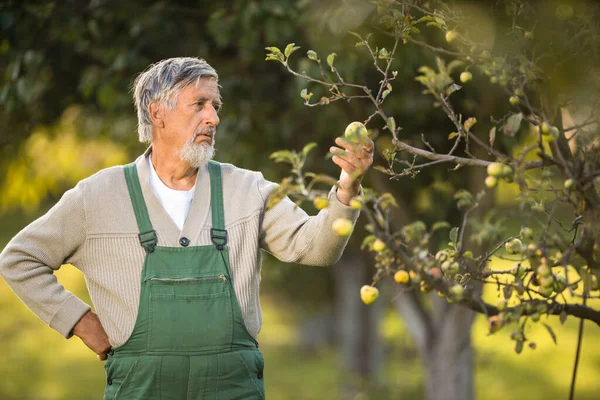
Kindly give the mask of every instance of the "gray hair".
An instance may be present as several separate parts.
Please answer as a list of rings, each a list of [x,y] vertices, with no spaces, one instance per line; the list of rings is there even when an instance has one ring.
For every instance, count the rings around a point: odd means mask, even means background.
[[[163,60],[151,65],[135,79],[133,86],[133,94],[135,107],[137,112],[139,141],[145,143],[151,143],[153,126],[149,113],[149,104],[155,101],[166,106],[171,110],[175,108],[180,90],[193,83],[197,84],[202,77],[211,77],[218,81],[217,73],[205,60],[193,57],[177,57]]]

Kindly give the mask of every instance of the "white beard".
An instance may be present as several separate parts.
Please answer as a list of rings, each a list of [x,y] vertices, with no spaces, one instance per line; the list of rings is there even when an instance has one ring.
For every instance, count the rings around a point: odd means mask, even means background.
[[[196,143],[194,142],[196,135],[195,135],[180,149],[180,159],[188,163],[194,168],[198,168],[208,163],[214,156],[215,151],[214,144],[214,135],[210,144],[204,143]]]

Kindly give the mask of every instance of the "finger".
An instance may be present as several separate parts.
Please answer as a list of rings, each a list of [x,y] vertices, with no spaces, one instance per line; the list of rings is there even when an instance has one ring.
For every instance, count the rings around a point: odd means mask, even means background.
[[[356,154],[359,158],[363,159],[368,158],[372,155],[373,147],[373,143],[371,139],[367,138],[363,141],[357,144],[353,143],[342,137],[335,138],[335,143],[342,147],[348,151]]]
[[[370,165],[372,162],[372,154],[368,153],[363,150],[359,151],[364,155],[361,157],[355,153],[349,150],[344,150],[334,146],[330,146],[330,152],[334,155],[339,156],[343,158],[347,158],[351,162],[357,167],[366,163],[366,164]]]
[[[348,161],[338,156],[333,156],[332,161],[343,169],[344,171],[350,175],[356,170],[355,166],[353,165]]]
[[[361,160],[354,154],[348,151],[344,151],[332,146],[330,149],[331,153],[335,153],[335,156],[340,158],[343,159],[351,164],[356,168],[360,168],[362,164]]]

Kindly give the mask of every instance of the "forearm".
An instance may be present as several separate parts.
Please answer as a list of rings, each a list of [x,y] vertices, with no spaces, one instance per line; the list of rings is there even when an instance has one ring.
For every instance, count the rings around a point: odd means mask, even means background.
[[[68,191],[50,211],[26,227],[12,239],[0,255],[0,274],[21,300],[41,319],[64,336],[69,338],[71,330],[84,313],[89,310],[89,306],[65,289],[57,280],[54,273],[64,263],[77,260],[74,256],[85,241],[85,215],[83,207],[82,190],[79,184],[75,189]]]

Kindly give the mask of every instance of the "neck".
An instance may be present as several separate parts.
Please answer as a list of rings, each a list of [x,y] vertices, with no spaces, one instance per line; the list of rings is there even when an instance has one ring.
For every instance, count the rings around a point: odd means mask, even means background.
[[[157,174],[163,183],[170,188],[176,190],[189,190],[195,185],[198,169],[191,166],[186,162],[181,160],[178,149],[166,148],[153,142],[150,156],[150,160]]]

